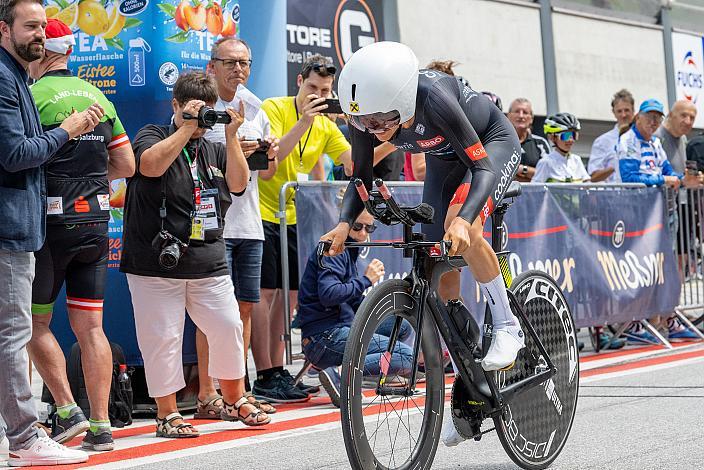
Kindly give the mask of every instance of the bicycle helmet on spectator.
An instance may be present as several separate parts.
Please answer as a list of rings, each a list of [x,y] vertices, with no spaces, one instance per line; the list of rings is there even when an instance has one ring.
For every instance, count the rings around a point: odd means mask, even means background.
[[[418,60],[412,50],[404,44],[388,41],[370,44],[356,51],[342,69],[338,84],[338,92],[342,108],[352,125],[361,130],[367,130],[373,133],[383,132],[412,118],[415,110],[418,81]]]
[[[545,135],[551,134],[555,134],[570,130],[578,131],[581,130],[581,125],[578,119],[573,115],[569,113],[559,113],[548,116],[545,121],[543,130]]]

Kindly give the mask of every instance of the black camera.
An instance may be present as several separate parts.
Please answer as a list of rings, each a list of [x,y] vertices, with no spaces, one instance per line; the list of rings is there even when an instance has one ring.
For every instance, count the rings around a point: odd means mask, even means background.
[[[192,114],[184,112],[182,115],[184,119],[197,119],[198,123],[198,127],[210,129],[216,124],[228,124],[232,121],[230,115],[225,111],[217,111],[211,107],[204,105],[200,109],[196,118]]]
[[[166,230],[160,230],[152,241],[152,245],[159,253],[158,261],[161,268],[165,270],[173,270],[177,265],[181,257],[189,246],[171,234]]]
[[[255,151],[247,158],[248,168],[253,171],[260,170],[264,170],[268,169],[268,155],[267,153],[270,147],[270,142],[264,140],[258,139],[259,145]]]

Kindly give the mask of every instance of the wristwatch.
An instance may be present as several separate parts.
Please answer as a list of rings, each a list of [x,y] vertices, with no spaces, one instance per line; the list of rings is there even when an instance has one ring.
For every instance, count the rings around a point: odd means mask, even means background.
[[[521,172],[524,177],[528,175],[528,168],[526,164],[522,165],[522,172]]]

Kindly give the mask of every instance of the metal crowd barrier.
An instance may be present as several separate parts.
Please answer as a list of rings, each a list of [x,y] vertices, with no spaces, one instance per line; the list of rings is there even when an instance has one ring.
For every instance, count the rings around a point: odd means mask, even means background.
[[[679,262],[680,274],[682,282],[680,301],[674,312],[683,323],[693,329],[704,340],[704,334],[695,326],[704,323],[704,228],[701,223],[701,218],[704,213],[704,187],[695,189],[681,189],[677,192],[670,190],[664,192],[669,214],[670,229],[672,236],[674,253]],[[290,302],[289,296],[290,284],[288,277],[289,262],[298,262],[298,260],[288,260],[288,250],[286,208],[287,192],[291,189],[296,190],[301,186],[325,184],[343,187],[348,185],[347,181],[325,182],[302,182],[292,181],[284,184],[279,193],[279,211],[275,215],[279,218],[280,228],[281,269],[283,274],[282,284],[284,311],[284,334],[281,339],[285,342],[285,356],[287,364],[291,364],[293,360],[303,358],[302,354],[294,354],[292,350]],[[667,348],[673,348],[667,339],[647,320],[641,320],[644,326]],[[583,189],[595,190],[612,186],[643,187],[639,184],[599,185],[576,185]],[[614,338],[619,337],[628,327],[630,323],[624,323],[616,326]],[[422,186],[423,182],[392,182],[390,186]],[[687,314],[698,316],[691,321]],[[576,186],[562,184],[560,186]]]
[[[704,334],[695,326],[704,323],[704,229],[701,223],[704,212],[704,187],[674,190],[669,188],[665,194],[669,213],[670,225],[673,242],[673,250],[678,263],[678,268],[682,284],[680,302],[675,311],[680,320],[704,339]],[[690,319],[690,315],[695,316],[694,322]]]

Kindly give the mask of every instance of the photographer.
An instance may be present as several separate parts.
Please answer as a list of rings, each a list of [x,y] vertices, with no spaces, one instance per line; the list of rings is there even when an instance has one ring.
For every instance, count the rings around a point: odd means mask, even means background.
[[[220,418],[231,421],[239,420],[250,426],[267,424],[271,419],[251,404],[244,395],[244,359],[242,325],[226,260],[223,233],[223,217],[231,202],[230,192],[237,197],[245,192],[250,172],[236,133],[244,119],[242,104],[237,112],[231,108],[221,113],[204,107],[213,107],[219,96],[214,81],[202,72],[190,72],[180,76],[174,86],[172,104],[175,118],[171,126],[147,125],[139,131],[133,144],[138,173],[128,181],[124,222],[125,230],[121,271],[126,272],[132,298],[138,343],[143,357],[148,391],[157,403],[157,437],[196,437],[199,433],[179,415],[176,403],[176,392],[185,386],[182,367],[182,344],[185,309],[210,343],[209,375],[219,379],[224,403]],[[230,120],[225,129],[225,145],[202,139],[209,125]]]

